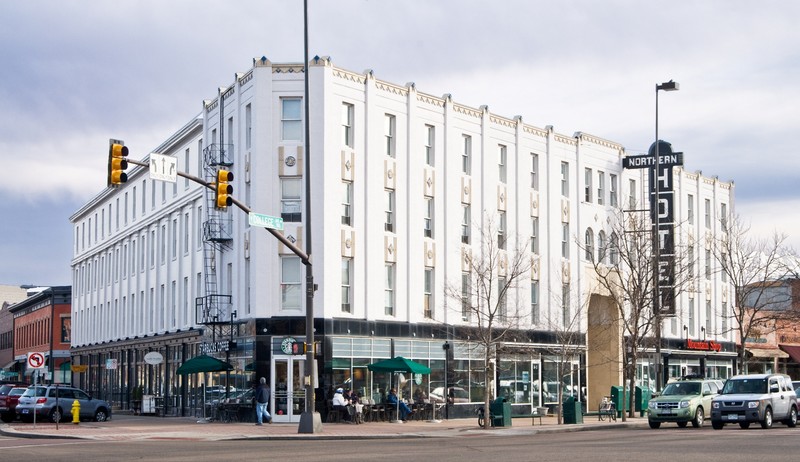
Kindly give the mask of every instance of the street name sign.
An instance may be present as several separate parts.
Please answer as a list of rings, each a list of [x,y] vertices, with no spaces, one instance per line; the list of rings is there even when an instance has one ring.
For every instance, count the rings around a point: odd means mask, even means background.
[[[283,220],[282,218],[250,212],[248,215],[250,225],[262,227],[279,230],[284,230]]]

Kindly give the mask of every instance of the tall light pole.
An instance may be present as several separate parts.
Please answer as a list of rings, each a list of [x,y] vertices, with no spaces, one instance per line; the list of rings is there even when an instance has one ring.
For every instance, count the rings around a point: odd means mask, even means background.
[[[662,390],[663,382],[661,347],[661,297],[659,280],[660,274],[659,275],[660,252],[661,245],[659,237],[660,210],[660,187],[659,183],[660,167],[658,124],[658,98],[660,90],[667,91],[675,91],[679,90],[679,84],[671,80],[660,84],[656,84],[655,89],[656,96],[655,101],[655,127],[654,172],[653,176],[654,184],[653,188],[654,192],[654,205],[653,236],[654,258],[653,266],[654,276],[654,292],[653,303],[655,326],[656,354],[656,385],[658,390]]]
[[[315,354],[314,327],[314,317],[313,300],[316,287],[314,282],[311,262],[307,260],[306,267],[306,335],[305,384],[305,408],[301,415],[298,429],[298,433],[322,433],[321,415],[315,410],[314,381],[314,358]],[[304,0],[304,73],[305,145],[305,214],[306,236],[306,252],[310,259],[311,251],[311,187],[310,170],[309,95],[309,68],[308,45],[308,1]]]

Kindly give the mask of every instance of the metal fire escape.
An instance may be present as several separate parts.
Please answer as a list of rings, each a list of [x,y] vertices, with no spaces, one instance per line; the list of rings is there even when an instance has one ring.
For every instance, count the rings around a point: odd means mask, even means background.
[[[196,298],[196,323],[211,326],[210,332],[206,331],[204,343],[213,347],[220,341],[233,338],[236,313],[232,308],[232,295],[219,293],[218,264],[222,253],[232,249],[233,231],[233,220],[229,211],[221,210],[216,207],[216,192],[206,187],[205,192],[207,220],[203,224],[203,239],[204,281],[205,295]],[[219,130],[220,142],[208,145],[203,151],[203,161],[204,179],[213,185],[216,181],[219,168],[229,169],[234,163],[234,146],[231,142],[226,144],[223,130],[224,112],[224,98],[234,92],[232,88],[220,94],[218,101],[220,118]],[[217,351],[203,351],[204,355]]]

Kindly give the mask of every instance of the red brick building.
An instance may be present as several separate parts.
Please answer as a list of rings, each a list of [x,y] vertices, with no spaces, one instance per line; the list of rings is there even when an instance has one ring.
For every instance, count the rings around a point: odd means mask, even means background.
[[[13,320],[14,335],[13,340],[14,359],[21,364],[21,374],[25,381],[33,382],[32,374],[36,369],[29,368],[27,364],[28,353],[36,352],[43,353],[46,359],[46,367],[41,369],[36,381],[40,383],[71,383],[70,358],[71,328],[71,286],[55,286],[46,289],[24,300],[9,307]]]

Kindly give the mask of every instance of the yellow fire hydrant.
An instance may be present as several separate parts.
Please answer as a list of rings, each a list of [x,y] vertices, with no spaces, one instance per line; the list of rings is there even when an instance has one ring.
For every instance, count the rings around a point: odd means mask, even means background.
[[[80,404],[78,400],[76,400],[78,399],[74,400],[71,408],[72,418],[72,423],[76,425],[80,423],[79,417],[80,411]]]

